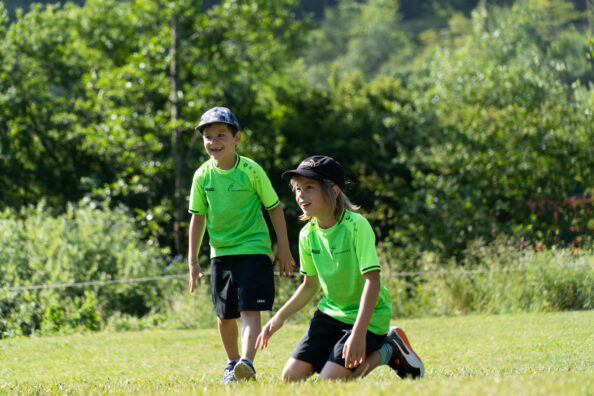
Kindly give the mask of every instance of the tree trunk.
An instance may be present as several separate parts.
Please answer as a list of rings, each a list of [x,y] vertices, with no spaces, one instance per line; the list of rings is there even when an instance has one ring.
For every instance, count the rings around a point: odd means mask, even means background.
[[[586,0],[586,12],[588,15],[588,33],[593,34],[594,34],[594,32],[592,29],[592,15],[594,12],[594,7],[593,0]]]
[[[479,5],[481,9],[481,13],[483,18],[483,32],[488,33],[488,25],[487,18],[488,14],[487,9],[487,0],[480,0]]]
[[[171,52],[170,75],[171,124],[172,126],[171,138],[174,166],[174,188],[173,211],[174,222],[173,225],[175,254],[183,254],[184,248],[181,227],[181,223],[184,211],[183,180],[183,157],[182,130],[178,125],[179,108],[178,97],[179,74],[178,69],[178,32],[179,26],[178,15],[173,15],[171,23]]]

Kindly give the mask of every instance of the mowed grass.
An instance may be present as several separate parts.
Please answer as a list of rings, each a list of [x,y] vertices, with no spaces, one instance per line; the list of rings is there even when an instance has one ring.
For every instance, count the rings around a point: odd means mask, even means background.
[[[259,352],[255,362],[258,373],[258,382],[221,385],[220,380],[226,358],[215,329],[184,331],[152,331],[121,333],[101,333],[50,337],[0,340],[0,393],[7,394],[124,394],[128,393],[147,394],[301,395],[305,394],[328,395],[392,395],[396,394],[409,395],[594,395],[594,311],[414,319],[394,323],[405,329],[413,346],[425,363],[426,377],[419,381],[401,380],[386,366],[379,368],[363,379],[348,383],[328,383],[316,381],[315,377],[303,383],[283,384],[279,379],[282,368],[292,349],[306,329],[305,325],[287,325],[272,337],[269,349]]]

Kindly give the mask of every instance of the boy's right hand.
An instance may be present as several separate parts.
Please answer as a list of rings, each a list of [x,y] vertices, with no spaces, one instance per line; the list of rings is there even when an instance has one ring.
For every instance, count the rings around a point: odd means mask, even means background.
[[[285,276],[289,276],[293,274],[293,267],[295,267],[295,261],[288,247],[280,248],[274,260],[273,265],[278,265],[279,270],[279,274],[281,277]]]
[[[272,317],[264,326],[256,341],[255,348],[262,350],[268,346],[268,341],[273,334],[277,331],[283,326],[284,322],[275,316]]]
[[[197,262],[191,263],[193,262],[189,262],[189,290],[191,294],[195,289],[196,287],[196,281],[205,275],[201,272],[201,268]]]

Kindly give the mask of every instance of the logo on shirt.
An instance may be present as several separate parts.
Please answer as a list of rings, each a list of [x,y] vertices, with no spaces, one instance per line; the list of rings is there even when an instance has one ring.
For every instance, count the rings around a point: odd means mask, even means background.
[[[342,254],[350,252],[350,248],[349,250],[348,248],[340,251],[336,251],[336,247],[334,244],[331,248],[331,253],[333,256],[336,255]]]
[[[248,190],[244,188],[238,187],[235,186],[234,183],[231,183],[228,187],[228,192],[235,192],[248,191]]]
[[[215,189],[214,187],[213,187],[205,187],[205,191],[211,192],[216,190]]]
[[[314,254],[318,254],[318,255],[320,254],[320,250],[316,249],[312,249],[311,252]]]

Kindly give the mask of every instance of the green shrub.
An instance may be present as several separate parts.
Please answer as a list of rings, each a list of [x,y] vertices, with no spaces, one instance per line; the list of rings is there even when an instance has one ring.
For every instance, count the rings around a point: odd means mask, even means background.
[[[0,218],[0,260],[5,264],[0,269],[0,334],[2,338],[34,334],[48,334],[105,329],[113,331],[141,330],[150,328],[177,329],[216,328],[216,319],[211,302],[208,276],[200,281],[194,294],[187,293],[187,277],[162,279],[154,281],[61,288],[6,290],[10,287],[124,279],[187,272],[183,260],[174,260],[166,270],[158,248],[142,241],[131,219],[118,209],[96,208],[89,205],[70,207],[64,215],[53,217],[46,215],[42,204],[18,213],[7,211]],[[378,248],[382,269],[382,280],[391,293],[394,318],[529,311],[547,311],[593,309],[594,283],[592,267],[594,260],[594,242],[584,239],[580,248],[555,248],[538,251],[511,240],[501,240],[488,244],[478,240],[470,244],[458,260],[439,253],[423,252],[415,248],[401,249],[387,242],[379,244]],[[273,314],[287,301],[303,279],[297,274],[290,278],[277,278]],[[292,322],[307,323],[316,308],[317,299],[293,317]],[[270,313],[262,313],[263,322],[270,317]]]
[[[70,327],[93,331],[99,330],[100,326],[100,319],[97,313],[97,301],[94,295],[85,290],[84,295],[84,299],[77,299],[74,305],[78,307],[70,320]]]
[[[159,275],[165,273],[164,258],[157,247],[144,242],[133,221],[124,210],[118,208],[96,207],[89,203],[82,203],[78,208],[70,204],[64,214],[52,217],[43,203],[36,206],[23,209],[19,212],[8,210],[0,214],[0,276],[0,337],[38,332],[54,332],[74,328],[98,330],[108,317],[117,312],[130,315],[142,316],[159,309],[165,287],[154,282],[83,285],[70,287],[12,290],[6,289],[39,285],[55,285],[85,282],[101,282]]]
[[[459,261],[441,258],[434,254],[424,254],[417,259],[416,266],[422,270],[413,275],[406,275],[394,261],[386,261],[390,254],[382,256],[383,267],[389,269],[381,274],[392,295],[394,317],[454,315],[473,313],[501,313],[527,311],[591,310],[594,302],[594,246],[590,241],[578,253],[572,248],[561,249],[557,248],[540,251],[519,248],[519,244],[508,241],[500,241],[487,245],[477,240],[466,250],[464,258]]]

